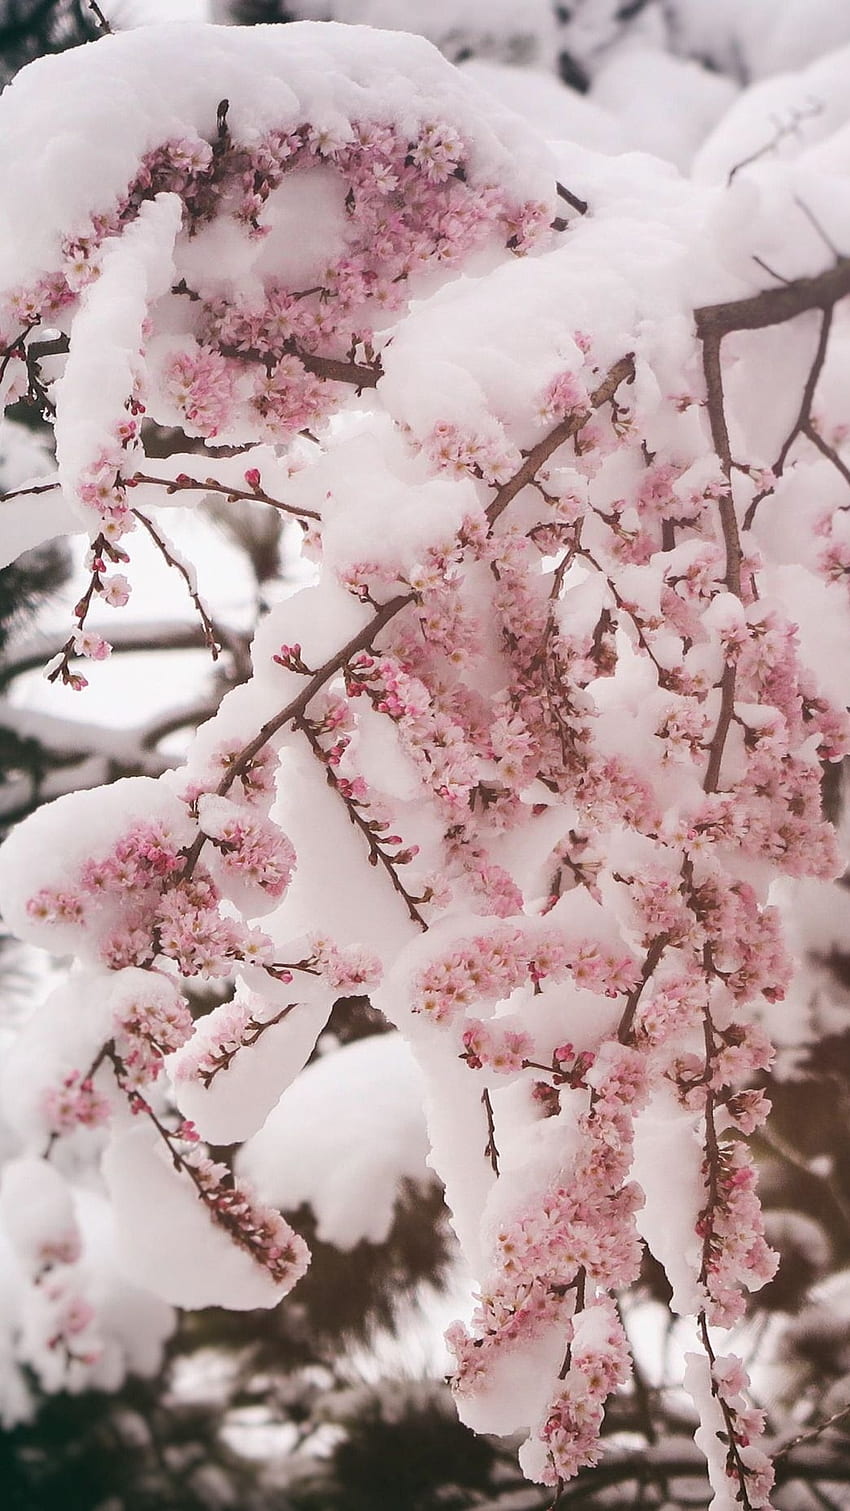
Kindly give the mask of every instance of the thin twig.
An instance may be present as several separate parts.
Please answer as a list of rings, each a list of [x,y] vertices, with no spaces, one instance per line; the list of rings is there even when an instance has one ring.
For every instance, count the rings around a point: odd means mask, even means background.
[[[561,198],[580,214],[585,215],[588,210],[588,203],[584,200],[574,194],[558,181],[556,184],[557,195]]]
[[[128,481],[134,484],[141,483],[162,486],[169,495],[185,491],[201,491],[223,495],[229,501],[249,501],[265,503],[277,510],[297,518],[307,518],[320,521],[322,516],[316,511],[306,508],[298,508],[271,497],[259,486],[251,491],[224,484],[210,478],[201,480],[182,474],[175,479],[156,477],[137,471]]]
[[[822,102],[813,99],[806,108],[793,109],[787,122],[777,121],[774,136],[766,143],[733,166],[727,177],[727,188],[731,185],[738,173],[775,150],[781,141],[797,132],[801,123],[822,113],[824,107]]]
[[[626,1043],[631,1035],[635,1015],[644,988],[660,962],[669,943],[669,934],[662,934],[653,939],[648,949],[639,981],[629,994],[618,1028],[617,1037],[621,1043]]]
[[[489,1090],[485,1087],[481,1096],[481,1102],[484,1107],[487,1121],[488,1138],[484,1150],[484,1154],[489,1160],[493,1172],[498,1176],[500,1172],[499,1165],[499,1153],[495,1138],[495,1122]]]
[[[793,425],[781,447],[778,457],[771,470],[776,478],[781,477],[790,451],[797,438],[802,434],[808,434],[811,427],[811,412],[815,393],[825,360],[835,307],[830,305],[823,310],[819,335],[815,354],[806,381],[798,413]],[[744,517],[743,529],[750,528],[760,502],[773,490],[767,489],[758,494],[751,502]],[[850,471],[846,476],[850,482]]]
[[[374,827],[374,820],[370,820],[360,811],[360,807],[346,796],[335,770],[322,747],[317,735],[316,728],[310,720],[302,716],[293,720],[293,726],[305,736],[313,753],[321,762],[324,767],[328,784],[344,802],[350,821],[363,834],[369,849],[370,865],[382,867],[398,895],[402,897],[411,920],[419,925],[424,932],[429,926],[417,907],[417,901],[404,885],[398,874],[398,863],[393,855],[382,847],[380,834]]]
[[[46,483],[21,487],[10,490],[4,494],[0,495],[0,504],[19,497],[35,495],[57,490],[61,485],[57,482]]]
[[[835,244],[813,212],[799,197],[795,195],[794,202],[807,219],[812,227],[836,260],[840,260],[841,254]]]
[[[850,484],[850,471],[835,449],[828,444],[820,435],[811,420],[803,428],[803,433],[807,438],[823,455],[829,459],[847,483]]]
[[[377,635],[400,611],[414,601],[413,593],[398,595],[383,605],[363,629],[353,637],[320,667],[298,695],[277,714],[265,722],[255,737],[243,747],[222,778],[216,790],[218,796],[225,796],[237,778],[241,776],[269,741],[288,724],[293,724],[302,717],[313,698],[320,692],[328,681],[341,670],[354,655],[370,646]],[[187,852],[186,864],[182,872],[174,874],[182,882],[190,877],[206,841],[206,836],[200,832]]]
[[[88,6],[94,16],[104,35],[114,35],[113,30],[96,0],[87,0]]]
[[[568,440],[576,436],[588,422],[593,411],[612,401],[621,383],[634,381],[634,355],[628,354],[616,362],[590,396],[590,410],[572,413],[562,421],[530,451],[514,476],[501,486],[485,512],[490,528],[516,495],[533,480],[539,470],[552,454]]]
[[[774,1452],[773,1458],[775,1462],[787,1456],[798,1446],[814,1439],[831,1427],[850,1416],[850,1402],[848,1404],[834,1413],[828,1418],[800,1433],[790,1441]]]
[[[213,621],[203,604],[194,585],[191,574],[186,567],[173,553],[148,516],[134,507],[131,512],[146,530],[168,566],[175,568],[184,581],[203,627],[205,642],[210,651],[213,661],[217,660],[224,644],[224,637]]]

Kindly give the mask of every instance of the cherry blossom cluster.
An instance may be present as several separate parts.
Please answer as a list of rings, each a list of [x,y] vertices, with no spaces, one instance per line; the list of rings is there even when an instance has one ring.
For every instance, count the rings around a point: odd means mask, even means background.
[[[570,980],[580,987],[611,997],[627,993],[637,980],[636,962],[628,954],[614,955],[592,939],[571,940],[553,927],[542,932],[503,925],[466,941],[434,960],[419,973],[413,985],[412,1008],[438,1023],[451,1022],[476,1002],[502,1002],[523,985]]]
[[[476,249],[497,238],[517,253],[527,252],[546,235],[551,215],[541,202],[518,203],[496,185],[479,182],[471,161],[472,148],[449,121],[423,121],[413,138],[387,123],[357,121],[328,130],[308,123],[267,131],[249,146],[232,137],[223,100],[213,143],[198,136],[175,137],[146,151],[136,175],[111,210],[61,239],[60,268],[12,292],[0,308],[0,350],[4,373],[12,363],[10,397],[26,393],[30,377],[27,340],[39,326],[63,330],[72,323],[82,292],[100,277],[103,248],[139,218],[140,208],[164,193],[180,196],[184,230],[189,241],[217,217],[236,223],[248,239],[264,238],[275,223],[286,181],[321,171],[338,190],[347,222],[344,251],[317,272],[309,288],[292,288],[271,277],[253,302],[231,281],[226,293],[204,299],[176,272],[165,353],[149,360],[146,345],[158,334],[152,311],[133,359],[133,384],[125,399],[125,414],[73,481],[74,502],[95,521],[90,585],[77,607],[77,628],[47,670],[77,691],[88,685],[81,671],[71,669],[72,657],[101,660],[110,654],[109,640],[84,626],[91,603],[126,604],[131,588],[122,573],[104,578],[104,559],[125,564],[130,559],[118,542],[137,525],[128,492],[143,454],[141,418],[174,420],[175,414],[190,435],[212,438],[248,427],[257,440],[284,441],[320,423],[342,403],[352,386],[374,385],[380,374],[375,321],[404,307],[410,281],[433,267],[449,271]]]
[[[304,1275],[309,1263],[309,1252],[305,1243],[273,1208],[259,1202],[243,1187],[237,1187],[227,1166],[213,1160],[199,1147],[190,1148],[181,1158],[181,1163],[205,1205],[212,1213],[217,1224],[227,1231],[235,1243],[266,1269],[275,1281],[289,1289]]]
[[[163,821],[139,821],[126,830],[107,854],[85,861],[71,890],[42,888],[27,901],[27,913],[36,921],[51,924],[75,924],[94,937],[100,959],[114,971],[133,965],[148,968],[158,956],[173,961],[183,976],[228,976],[235,960],[270,960],[271,941],[260,930],[222,912],[223,894],[204,865],[189,866],[187,853]],[[258,846],[275,862],[265,890],[278,899],[287,886],[295,856],[287,839],[271,826],[260,827],[252,815],[236,826],[224,858],[226,875],[254,881]]]
[[[547,1449],[551,1468],[548,1480],[558,1486],[584,1468],[594,1466],[602,1455],[599,1437],[607,1397],[630,1377],[630,1359],[627,1341],[614,1304],[608,1297],[587,1306],[581,1314],[581,1329],[571,1328],[568,1367],[563,1373],[563,1382],[549,1408],[539,1436]]]
[[[206,794],[197,801],[200,827],[219,855],[226,876],[254,884],[273,899],[282,898],[289,884],[296,864],[295,852],[288,838],[272,822],[224,797]]]
[[[557,1078],[572,1087],[564,1114],[574,1116],[581,1141],[579,1153],[540,1202],[523,1208],[497,1232],[493,1252],[494,1270],[467,1332],[459,1325],[451,1330],[448,1340],[457,1360],[452,1385],[460,1396],[498,1374],[503,1358],[554,1327],[562,1331],[566,1353],[555,1391],[535,1436],[545,1452],[534,1478],[555,1486],[599,1459],[598,1435],[606,1397],[629,1376],[628,1349],[609,1291],[630,1285],[638,1273],[642,1251],[633,1218],[644,1198],[630,1178],[634,1116],[647,1101],[648,1081],[644,1057],[638,1050],[608,1040],[590,1066],[586,1055],[580,1072]],[[573,1046],[558,1047],[553,1062],[566,1063]],[[600,1319],[604,1319],[604,1335],[598,1336]]]
[[[184,1118],[173,1131],[165,1125],[146,1099],[133,1085],[120,1056],[111,1048],[108,1052],[118,1086],[126,1094],[131,1113],[149,1120],[167,1149],[172,1167],[179,1176],[185,1176],[214,1222],[282,1287],[287,1291],[303,1276],[309,1264],[309,1250],[301,1237],[295,1233],[276,1210],[259,1201],[246,1185],[237,1185],[229,1166],[212,1159],[200,1143],[195,1125]]]
[[[77,1127],[96,1127],[107,1122],[111,1114],[111,1105],[108,1098],[94,1087],[93,1078],[78,1071],[70,1071],[62,1080],[59,1086],[47,1088],[44,1099],[44,1109],[46,1121],[51,1134],[60,1135],[70,1132]]]
[[[775,1476],[770,1459],[759,1445],[764,1431],[766,1412],[748,1402],[746,1394],[750,1384],[749,1376],[739,1360],[734,1355],[714,1357],[711,1362],[711,1391],[721,1407],[725,1424],[726,1474],[737,1489],[743,1483],[747,1504],[753,1508],[768,1507]]]
[[[189,1051],[179,1058],[174,1074],[177,1081],[198,1079],[205,1088],[209,1087],[217,1075],[229,1068],[240,1051],[252,1048],[267,1030],[283,1020],[298,1004],[293,1002],[275,1012],[271,1003],[256,994],[246,998],[235,998],[210,1014],[192,1041]]]
[[[372,343],[375,314],[403,306],[408,281],[434,265],[450,270],[490,238],[499,237],[517,254],[531,249],[548,231],[550,212],[541,202],[518,203],[496,185],[478,182],[470,164],[470,146],[449,121],[425,120],[413,138],[389,123],[358,121],[328,131],[304,122],[291,128],[270,130],[250,145],[237,142],[229,132],[226,101],[222,103],[215,142],[189,136],[164,142],[146,152],[135,177],[110,212],[93,216],[89,225],[62,240],[60,268],[8,296],[2,318],[4,351],[25,364],[24,340],[36,326],[62,325],[84,289],[99,277],[103,245],[137,219],[141,206],[162,194],[179,195],[189,238],[218,216],[234,221],[250,240],[270,234],[285,181],[320,170],[337,186],[348,223],[344,251],[317,273],[313,286],[293,289],[271,278],[253,304],[238,291],[203,300],[182,278],[175,281],[175,296],[197,306],[179,345],[164,358],[159,376],[163,390],[193,433],[210,438],[249,422],[259,437],[281,440],[325,417],[340,402],[341,384],[358,380],[356,356],[360,353],[363,381],[374,383],[379,368]],[[120,472],[106,451],[92,465],[79,490],[82,503],[122,514]],[[143,413],[151,395],[137,396],[134,408]]]
[[[291,964],[275,963],[264,968],[280,984],[293,986],[292,1000],[281,1006],[256,992],[236,997],[211,1012],[198,1024],[184,1053],[178,1057],[172,1071],[175,1082],[197,1080],[207,1089],[220,1073],[229,1069],[240,1052],[252,1049],[267,1031],[285,1020],[298,1006],[298,983],[306,977],[323,981],[336,996],[361,994],[381,978],[381,962],[377,957],[360,947],[340,948],[323,936],[314,936],[308,942],[306,955]]]

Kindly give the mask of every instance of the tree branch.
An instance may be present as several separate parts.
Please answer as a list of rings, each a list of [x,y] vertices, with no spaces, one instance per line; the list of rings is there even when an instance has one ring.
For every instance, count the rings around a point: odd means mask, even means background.
[[[213,662],[218,659],[224,644],[224,635],[216,626],[201,600],[191,574],[187,568],[175,555],[147,515],[133,507],[132,514],[144,527],[168,566],[175,568],[184,581],[193,604],[199,616],[203,629],[204,641],[210,651]]]
[[[255,737],[244,746],[221,780],[216,790],[218,795],[225,796],[237,778],[244,773],[256,756],[273,737],[288,724],[294,724],[304,713],[312,700],[332,677],[337,674],[356,653],[369,647],[378,633],[404,608],[414,601],[414,594],[399,594],[383,605],[363,629],[343,646],[316,671],[298,695],[277,714],[263,724]],[[175,874],[181,882],[191,875],[207,837],[200,832],[187,852],[186,864],[183,871]]]
[[[244,490],[222,483],[210,478],[203,480],[192,478],[184,474],[172,479],[151,476],[137,471],[127,481],[135,485],[139,483],[162,486],[169,495],[184,491],[198,491],[221,494],[229,501],[262,502],[281,512],[300,519],[307,518],[320,521],[321,515],[316,511],[305,508],[296,508],[272,497],[259,487],[252,490]]]
[[[775,478],[781,477],[790,451],[797,438],[802,434],[812,439],[811,411],[815,392],[825,360],[835,307],[830,305],[823,312],[816,351],[806,380],[799,410],[791,430],[783,443],[776,461],[771,469]],[[772,487],[761,491],[751,502],[744,517],[743,529],[750,528],[759,505],[772,491]],[[844,467],[839,458],[834,458],[840,470]],[[849,483],[850,472],[843,468]]]
[[[748,298],[701,307],[695,311],[697,335],[703,341],[712,336],[720,338],[735,331],[764,329],[784,322],[813,309],[825,310],[850,293],[850,258],[844,257],[823,273],[810,278],[802,278],[776,289],[766,290]]]
[[[376,387],[383,374],[380,358],[376,357],[374,362],[368,364],[323,356],[305,351],[294,342],[286,341],[280,353],[262,352],[255,348],[221,347],[222,355],[231,359],[265,366],[270,372],[283,354],[295,356],[307,372],[326,380],[352,384],[359,390]]]
[[[491,527],[516,495],[533,480],[540,468],[561,445],[578,434],[591,417],[592,412],[611,402],[621,383],[634,381],[634,355],[628,354],[613,365],[604,379],[590,395],[591,410],[570,414],[528,453],[522,465],[510,480],[501,486],[486,511],[487,520]]]

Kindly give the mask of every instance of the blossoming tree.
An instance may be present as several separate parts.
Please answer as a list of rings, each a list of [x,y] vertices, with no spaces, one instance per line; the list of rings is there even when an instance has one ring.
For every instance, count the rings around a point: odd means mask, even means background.
[[[272,29],[150,28],[27,68],[0,104],[6,155],[0,197],[15,225],[0,251],[4,402],[29,394],[53,418],[59,474],[16,490],[3,507],[90,538],[86,581],[48,678],[81,692],[111,648],[89,615],[127,604],[140,532],[183,580],[214,655],[219,647],[192,568],[167,538],[167,505],[250,499],[299,522],[316,578],[266,615],[253,642],[253,674],[199,731],[182,769],[59,798],[17,828],[0,858],[3,914],[21,938],[77,961],[68,979],[27,1026],[7,1071],[7,1101],[22,1153],[3,1174],[8,1229],[31,1278],[31,1355],[52,1379],[74,1378],[102,1348],[97,1311],[74,1287],[80,1239],[57,1151],[68,1138],[100,1139],[121,1264],[129,1281],[177,1306],[273,1307],[298,1281],[310,1260],[303,1239],[205,1149],[250,1139],[306,1062],[338,996],[365,993],[410,1043],[425,1078],[432,1160],[481,1291],[472,1317],[449,1331],[457,1409],[481,1433],[523,1432],[522,1471],[556,1492],[597,1460],[605,1402],[630,1375],[617,1298],[636,1280],[645,1244],[667,1272],[675,1313],[694,1320],[683,1385],[696,1404],[716,1509],[769,1506],[773,1475],[743,1364],[723,1337],[776,1267],[764,1234],[748,1140],[770,1109],[755,1081],[771,1062],[771,1021],[794,978],[785,914],[802,879],[826,882],[840,871],[835,835],[821,813],[821,774],[846,752],[848,482],[842,393],[847,337],[845,128],[826,131],[788,164],[757,153],[719,185],[682,181],[649,160],[562,149],[559,160],[417,38],[310,22]],[[193,1022],[184,989],[198,978],[234,984],[225,1004]],[[147,446],[154,424],[182,428],[187,450],[156,461]],[[36,129],[45,146],[35,174],[22,147]]]

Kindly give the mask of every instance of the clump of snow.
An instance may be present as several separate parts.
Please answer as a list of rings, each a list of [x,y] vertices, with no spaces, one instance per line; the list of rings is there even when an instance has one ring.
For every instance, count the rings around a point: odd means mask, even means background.
[[[246,1143],[236,1165],[254,1184],[262,1197],[289,1211],[306,1202],[315,1210],[318,1238],[347,1251],[362,1241],[383,1243],[389,1233],[400,1188],[406,1179],[423,1185],[428,1179],[425,1163],[428,1150],[422,1106],[423,1086],[416,1062],[400,1034],[373,1035],[331,1051],[316,1059],[283,1095],[261,1131]]]
[[[422,120],[447,117],[475,144],[474,172],[479,181],[494,180],[524,198],[550,198],[552,181],[544,153],[508,110],[467,85],[420,36],[306,22],[278,28],[219,29],[204,25],[146,26],[102,39],[95,45],[40,59],[19,74],[3,95],[2,126],[6,151],[0,171],[0,203],[14,206],[16,237],[0,249],[0,287],[23,283],[54,265],[61,235],[83,230],[91,213],[108,212],[133,179],[140,159],[166,135],[215,136],[217,106],[225,96],[230,102],[228,121],[235,139],[258,140],[265,130],[295,128],[305,121],[340,132],[365,113],[414,134]],[[44,153],[36,151],[30,126],[36,114]]]
[[[117,1264],[127,1280],[176,1306],[191,1309],[219,1306],[235,1310],[273,1307],[290,1286],[275,1281],[270,1273],[213,1221],[197,1196],[188,1177],[174,1170],[170,1155],[147,1125],[117,1131],[104,1156],[102,1169],[114,1214]]]

